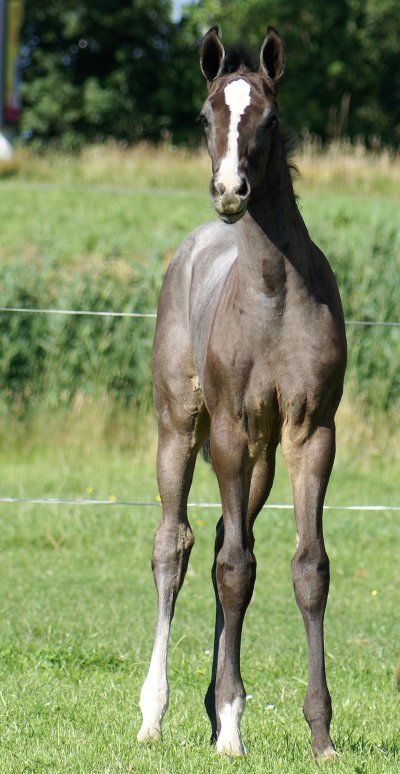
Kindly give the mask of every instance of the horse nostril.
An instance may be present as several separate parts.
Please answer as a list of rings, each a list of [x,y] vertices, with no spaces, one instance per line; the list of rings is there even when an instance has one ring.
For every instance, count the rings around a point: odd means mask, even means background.
[[[222,180],[215,177],[212,178],[210,184],[210,192],[214,199],[222,198],[228,195],[242,199],[248,198],[250,191],[250,187],[246,176],[241,177],[227,186],[222,181]]]
[[[250,192],[250,188],[248,183],[247,178],[243,177],[241,181],[240,185],[235,191],[235,193],[243,198],[247,197],[248,196]]]
[[[225,192],[226,192],[226,188],[224,184],[220,181],[216,180],[216,178],[212,176],[210,184],[210,191],[211,195],[215,198],[220,197],[222,197]]]

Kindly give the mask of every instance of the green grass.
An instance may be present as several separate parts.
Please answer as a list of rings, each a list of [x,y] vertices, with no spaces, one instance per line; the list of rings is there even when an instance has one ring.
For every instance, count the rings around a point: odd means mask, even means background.
[[[72,186],[64,182],[48,184],[12,179],[1,183],[0,215],[3,224],[0,239],[2,298],[5,305],[128,311],[154,311],[162,276],[175,249],[187,233],[197,225],[214,217],[207,191],[157,191],[91,186]],[[11,405],[18,412],[21,403],[47,402],[52,408],[60,395],[63,402],[71,401],[82,388],[86,395],[120,392],[130,400],[139,400],[149,382],[149,344],[152,334],[152,322],[110,320],[28,319],[21,317],[13,321],[2,314],[0,321],[4,329],[2,370],[6,374],[4,391],[9,391]],[[346,317],[355,320],[399,321],[400,295],[398,276],[400,268],[400,230],[398,226],[398,198],[382,194],[312,188],[301,190],[300,207],[312,237],[327,254],[338,279]],[[400,395],[400,328],[348,328],[349,360],[348,379],[354,393],[361,396],[374,408],[395,411]],[[130,335],[132,343],[128,350],[124,344]],[[144,342],[142,356],[138,340]],[[39,340],[41,351],[33,350]],[[14,363],[20,364],[16,375]],[[20,350],[15,349],[18,338]]]
[[[290,560],[294,550],[294,527],[291,512],[268,510],[259,517],[256,527],[257,581],[254,598],[247,615],[243,639],[243,677],[250,696],[243,722],[243,733],[249,756],[243,761],[219,760],[208,746],[209,730],[202,703],[210,671],[213,619],[213,595],[209,575],[217,510],[190,509],[196,541],[189,570],[178,604],[172,635],[169,665],[171,704],[165,720],[164,744],[139,746],[135,740],[140,721],[137,698],[147,669],[153,634],[155,595],[149,564],[153,534],[160,516],[159,508],[2,505],[0,509],[2,544],[0,571],[1,606],[0,673],[1,772],[84,772],[160,772],[168,774],[183,772],[309,772],[318,770],[310,758],[307,727],[301,713],[306,677],[305,637],[291,589]],[[326,619],[327,669],[334,706],[332,732],[340,754],[335,772],[395,772],[399,755],[398,724],[399,700],[394,684],[394,669],[400,638],[397,615],[400,580],[396,549],[400,541],[399,514],[328,511],[324,522],[332,572],[331,592]],[[151,432],[138,455],[100,445],[95,449],[90,442],[8,449],[1,454],[2,477],[9,494],[154,500],[156,493],[153,458],[154,445]],[[383,481],[379,470],[361,470],[339,454],[327,502],[396,502],[397,485],[394,465]],[[191,499],[211,501],[218,497],[215,479],[202,461],[198,466]],[[290,486],[280,462],[271,502],[290,502]]]
[[[2,196],[1,214],[4,225],[0,238],[0,252],[10,266],[16,260],[48,265],[62,273],[66,267],[77,268],[85,261],[111,261],[121,257],[128,261],[141,260],[173,250],[186,233],[201,222],[213,217],[207,195],[178,192],[167,193],[104,189],[92,187],[86,188],[77,186],[29,184],[14,180],[1,183]]]

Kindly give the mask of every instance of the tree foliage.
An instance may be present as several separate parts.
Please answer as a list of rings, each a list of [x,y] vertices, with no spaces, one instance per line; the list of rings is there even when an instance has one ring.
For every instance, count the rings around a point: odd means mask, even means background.
[[[397,146],[400,141],[400,40],[395,22],[398,0],[333,0],[329,3],[312,0],[295,1],[255,0],[240,4],[234,0],[205,0],[185,5],[185,16],[177,24],[171,20],[171,0],[96,0],[96,4],[82,0],[27,0],[23,35],[23,113],[21,128],[24,138],[37,142],[55,141],[67,148],[111,137],[131,143],[143,139],[158,140],[168,137],[173,142],[187,142],[200,136],[194,122],[205,92],[199,71],[197,49],[201,30],[216,22],[222,28],[224,43],[245,42],[257,57],[268,24],[273,24],[284,39],[287,54],[286,67],[280,98],[284,118],[298,133],[311,132],[324,140],[345,135],[362,138],[372,145],[381,142]]]
[[[398,0],[333,0],[327,4],[316,0],[285,0],[285,4],[272,0],[252,0],[246,3],[238,3],[234,0],[201,0],[191,14],[196,23],[205,26],[216,23],[220,25],[224,39],[230,42],[245,41],[256,54],[266,33],[267,25],[272,24],[284,40],[286,51],[286,67],[279,100],[288,124],[301,133],[307,131],[326,139],[347,135],[351,137],[360,136],[373,145],[377,140],[394,145],[400,144],[400,39],[396,22],[398,14]]]
[[[177,26],[170,21],[170,0],[157,0],[150,3],[145,0],[98,0],[94,3],[77,0],[27,0],[23,38],[23,98],[24,108],[21,127],[24,138],[40,141],[57,140],[65,147],[72,148],[87,142],[111,137],[133,143],[143,138],[158,140],[173,131],[178,133],[179,123],[187,123],[188,115],[193,115],[192,88],[190,68],[186,68],[187,45]],[[182,70],[186,70],[183,89],[178,81],[177,64],[182,59]]]

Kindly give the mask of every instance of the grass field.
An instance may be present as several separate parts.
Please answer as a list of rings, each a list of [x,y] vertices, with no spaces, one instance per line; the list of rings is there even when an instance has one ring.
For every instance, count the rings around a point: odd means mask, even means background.
[[[141,189],[109,185],[68,184],[61,178],[60,182],[29,181],[15,177],[2,181],[0,249],[3,305],[127,311],[154,311],[161,278],[174,250],[185,235],[198,224],[214,217],[206,188],[186,192],[181,189],[153,190],[149,187]],[[53,407],[64,394],[73,396],[83,388],[87,394],[115,389],[122,371],[130,376],[130,394],[141,393],[149,383],[148,364],[153,322],[73,320],[66,318],[13,318],[1,316],[0,324],[4,326],[2,364],[4,372],[13,371],[13,359],[23,358],[25,365],[20,371],[25,382],[16,388],[16,406],[21,392]],[[350,185],[344,190],[324,186],[319,191],[314,184],[308,189],[301,183],[300,206],[311,235],[329,257],[338,279],[347,319],[387,321],[397,320],[400,301],[398,278],[400,267],[400,228],[398,222],[399,199],[392,194],[359,190]],[[400,396],[400,327],[367,329],[349,328],[349,358],[348,381],[354,385],[356,395],[366,397],[372,406],[396,411]],[[44,343],[37,353],[35,348],[40,339]],[[36,383],[30,376],[40,371]],[[59,374],[59,383],[54,384],[55,374]],[[18,339],[21,350],[14,351]],[[13,391],[15,380],[12,372],[11,377]]]
[[[170,651],[171,706],[165,721],[164,745],[139,747],[134,739],[139,726],[138,696],[150,653],[155,607],[155,595],[149,563],[152,537],[160,515],[158,508],[11,505],[0,507],[2,542],[0,573],[2,608],[0,678],[1,772],[120,772],[178,774],[182,772],[309,772],[317,769],[309,754],[308,731],[301,712],[306,676],[306,654],[302,624],[291,592],[290,561],[294,548],[294,529],[292,513],[270,509],[260,516],[256,527],[257,581],[255,595],[247,616],[243,641],[243,677],[250,698],[242,724],[249,755],[244,761],[218,760],[208,745],[208,728],[202,703],[211,665],[213,596],[209,575],[217,510],[190,508],[196,541],[189,572],[177,606]],[[326,617],[327,669],[334,705],[333,737],[340,753],[337,772],[396,772],[399,762],[399,698],[394,685],[394,668],[400,636],[398,615],[400,579],[397,550],[400,540],[399,513],[387,511],[378,513],[335,511],[326,512],[326,541],[332,568],[331,594]],[[1,455],[2,479],[10,494],[154,501],[156,496],[152,449],[143,447],[137,455],[101,446],[97,448],[75,442],[63,447],[9,449]],[[398,487],[372,468],[362,471],[339,456],[327,499],[328,503],[397,502]],[[207,466],[199,462],[191,500],[217,500],[216,484]],[[290,503],[289,483],[280,464],[270,502]]]
[[[160,514],[159,507],[1,504],[0,623],[0,773],[167,774],[223,772],[300,774],[327,768],[312,762],[302,707],[306,676],[305,637],[291,588],[290,560],[295,548],[292,512],[269,509],[260,516],[256,526],[257,585],[245,624],[243,643],[243,675],[249,698],[242,725],[248,756],[242,760],[218,759],[208,744],[209,730],[202,702],[210,673],[214,614],[210,571],[217,509],[190,508],[196,543],[173,625],[169,665],[171,697],[162,746],[137,746],[136,734],[140,724],[138,698],[150,654],[155,611],[155,594],[150,567],[151,542]],[[43,280],[43,298],[58,307],[71,302],[70,283],[83,289],[72,298],[83,305],[93,299],[81,276],[97,278],[96,293],[106,268],[128,284],[140,269],[151,290],[142,300],[154,304],[160,276],[178,242],[192,227],[213,216],[207,194],[208,160],[147,149],[125,152],[112,148],[87,150],[80,160],[48,156],[36,160],[22,155],[13,162],[0,186],[0,256],[5,278],[27,277],[37,288]],[[332,735],[341,756],[333,769],[344,774],[395,774],[399,769],[400,696],[394,685],[394,669],[400,644],[399,607],[400,513],[326,510],[326,542],[331,561],[331,593],[326,616],[327,669],[334,710]],[[118,501],[155,502],[157,495],[154,470],[155,438],[153,419],[113,403],[112,396],[91,394],[84,382],[72,404],[58,411],[39,399],[34,413],[21,417],[0,402],[1,496],[85,498]],[[398,162],[384,156],[374,159],[357,154],[321,156],[309,147],[298,161],[305,177],[299,184],[302,211],[312,235],[331,256],[339,278],[347,316],[398,318],[399,294]],[[376,411],[355,393],[351,375],[338,419],[338,455],[327,498],[328,505],[373,504],[399,505],[400,434],[396,404],[388,412]],[[377,377],[370,388],[383,394],[399,379],[396,332],[384,332],[372,341]],[[200,461],[190,500],[218,501],[216,482],[209,468]],[[291,503],[289,482],[280,460],[270,502]],[[352,374],[363,367],[370,350],[352,332],[349,337]],[[143,357],[148,357],[153,321],[147,321],[148,329]],[[82,333],[91,343],[90,322]],[[389,348],[390,358],[378,360]]]
[[[16,177],[21,180],[50,182],[76,186],[77,184],[172,189],[190,191],[207,189],[210,172],[210,162],[206,151],[194,152],[180,148],[165,146],[156,147],[144,144],[126,148],[115,143],[85,148],[80,155],[49,153],[36,156],[21,147],[10,161],[0,163],[0,175],[4,177]],[[320,147],[317,142],[310,140],[302,143],[295,155],[295,161],[301,173],[301,186],[309,189],[313,187],[343,190],[344,186],[358,193],[362,191],[397,196],[400,171],[399,153],[382,150],[376,153],[368,152],[363,144],[350,144],[345,141],[333,143],[328,150]]]

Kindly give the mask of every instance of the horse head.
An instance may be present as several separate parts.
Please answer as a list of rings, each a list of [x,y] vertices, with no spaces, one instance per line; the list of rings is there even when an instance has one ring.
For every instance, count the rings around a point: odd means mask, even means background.
[[[244,62],[239,62],[233,72],[219,36],[218,27],[212,27],[203,38],[200,53],[200,65],[208,86],[208,94],[200,115],[204,127],[213,173],[210,184],[210,193],[217,213],[222,220],[228,223],[234,223],[244,215],[251,195],[255,195],[265,173],[272,136],[276,126],[278,117],[276,97],[277,93],[277,83],[283,72],[284,60],[283,44],[276,31],[270,26],[261,48],[258,72],[254,72]]]

